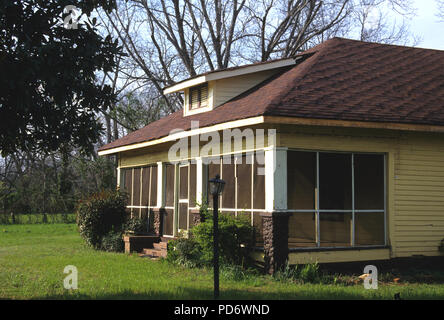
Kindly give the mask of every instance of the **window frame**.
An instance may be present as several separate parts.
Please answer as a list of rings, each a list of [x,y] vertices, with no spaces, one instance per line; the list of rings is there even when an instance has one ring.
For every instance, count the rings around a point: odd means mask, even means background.
[[[189,88],[188,111],[192,111],[199,110],[199,109],[204,108],[209,106],[209,88],[208,83],[202,83],[204,84],[197,85]],[[197,91],[198,97],[198,106],[194,108],[192,106],[192,96],[194,91]],[[202,88],[206,88],[207,91],[206,104],[202,106]]]
[[[290,213],[315,213],[315,225],[316,247],[310,247],[290,248],[290,250],[323,249],[343,249],[376,248],[386,247],[388,245],[387,228],[387,153],[381,152],[364,152],[344,151],[322,150],[292,149],[288,149],[287,152],[295,151],[298,152],[308,152],[316,154],[316,162],[315,201],[315,209],[287,209],[286,211]],[[350,210],[324,209],[320,209],[320,198],[321,194],[319,179],[319,161],[321,153],[334,153],[349,154],[351,157],[352,206]],[[383,157],[383,178],[384,182],[383,191],[384,196],[383,209],[355,209],[355,181],[354,158],[356,154],[371,155],[378,155]],[[351,223],[352,225],[350,238],[351,238],[350,246],[321,246],[320,221],[320,213],[351,213],[352,217]],[[357,213],[384,213],[384,243],[376,245],[356,245],[356,221],[355,217]]]

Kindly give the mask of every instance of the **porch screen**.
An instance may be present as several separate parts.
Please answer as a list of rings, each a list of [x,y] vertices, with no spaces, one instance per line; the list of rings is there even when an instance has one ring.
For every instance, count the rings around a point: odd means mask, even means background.
[[[253,226],[255,226],[257,230],[256,236],[257,244],[261,246],[262,240],[262,221],[260,213],[265,211],[265,192],[264,151],[259,151],[254,153],[232,155],[214,159],[205,167],[207,171],[206,176],[210,179],[214,178],[216,174],[220,174],[221,178],[225,181],[225,188],[222,194],[219,204],[221,212],[238,216],[242,216],[249,220]],[[209,207],[212,208],[212,197],[207,189]]]
[[[152,229],[153,219],[152,208],[156,206],[157,202],[157,165],[153,165],[149,166],[132,168],[121,168],[120,185],[121,189],[128,194],[127,207],[128,212],[133,216],[148,220],[147,227]]]
[[[340,247],[385,245],[385,156],[380,154],[344,153],[298,151],[287,151],[287,184],[288,208],[291,213],[289,221],[289,247]]]

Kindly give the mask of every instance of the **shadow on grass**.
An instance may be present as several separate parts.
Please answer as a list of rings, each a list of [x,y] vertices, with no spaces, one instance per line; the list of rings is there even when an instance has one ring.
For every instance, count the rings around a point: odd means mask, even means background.
[[[173,294],[162,292],[158,292],[136,293],[129,290],[124,290],[117,293],[92,295],[77,293],[69,293],[57,295],[52,295],[32,298],[35,300],[69,300],[73,299],[84,300],[213,300],[213,290],[189,288],[181,288],[180,293]],[[306,292],[298,293],[297,291],[280,293],[253,292],[246,290],[240,290],[232,289],[224,290],[222,289],[220,293],[220,300],[322,300],[341,299],[346,300],[363,299],[363,297],[357,294],[342,292],[339,294],[334,294],[315,292],[311,294]]]

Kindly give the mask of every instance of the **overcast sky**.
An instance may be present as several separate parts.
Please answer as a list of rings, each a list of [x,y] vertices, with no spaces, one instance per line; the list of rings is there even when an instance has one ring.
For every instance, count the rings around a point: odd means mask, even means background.
[[[422,37],[422,40],[417,47],[444,50],[444,22],[440,22],[438,17],[436,16],[437,10],[436,0],[414,0],[414,6],[417,10],[416,15],[410,22],[411,26],[411,31],[418,36]]]

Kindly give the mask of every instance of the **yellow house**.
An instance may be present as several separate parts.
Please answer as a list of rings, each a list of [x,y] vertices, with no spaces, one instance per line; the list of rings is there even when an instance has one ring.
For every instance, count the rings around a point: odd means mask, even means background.
[[[128,208],[132,215],[152,217],[152,231],[167,240],[187,231],[199,220],[197,203],[207,200],[208,180],[218,174],[227,182],[220,200],[220,211],[249,217],[257,232],[256,247],[259,259],[263,258],[270,273],[288,259],[290,263],[363,261],[415,256],[438,256],[444,233],[444,51],[370,43],[338,38],[334,38],[294,57],[214,71],[183,81],[164,89],[165,93],[184,92],[184,108],[99,149],[99,155],[118,154],[118,184],[131,193]]]

